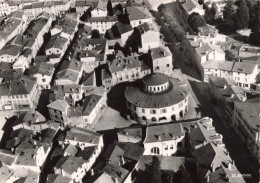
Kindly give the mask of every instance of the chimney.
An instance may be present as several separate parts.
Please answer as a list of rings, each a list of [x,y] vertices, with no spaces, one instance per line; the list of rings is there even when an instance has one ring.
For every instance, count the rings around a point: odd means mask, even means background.
[[[231,170],[232,168],[232,163],[230,162],[228,162],[228,169]]]
[[[207,141],[205,139],[203,142],[203,145],[206,145],[207,143]]]
[[[95,175],[94,174],[94,169],[90,169],[91,176]]]
[[[210,178],[208,174],[207,178],[207,182],[210,182]]]
[[[227,87],[226,83],[224,86],[224,89],[228,88]]]
[[[121,161],[123,166],[125,163],[125,161],[123,156],[121,156]]]
[[[202,47],[202,42],[200,40],[199,45],[199,47]]]
[[[216,168],[213,162],[212,164],[212,172],[214,172]]]
[[[115,183],[119,183],[118,179],[116,177],[114,180]]]

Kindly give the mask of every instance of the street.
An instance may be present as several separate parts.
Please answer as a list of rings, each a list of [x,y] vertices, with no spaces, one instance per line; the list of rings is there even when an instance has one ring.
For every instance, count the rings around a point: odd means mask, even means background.
[[[182,45],[176,45],[176,39],[173,35],[172,31],[168,29],[168,27],[163,20],[158,12],[152,12],[153,16],[155,17],[156,21],[161,28],[160,31],[166,39],[168,43],[170,42],[172,43],[167,45],[171,51],[175,60],[174,64],[179,66],[182,72],[186,77],[186,78],[189,82],[189,87],[190,91],[198,105],[201,105],[202,117],[207,116],[213,119],[213,124],[215,127],[217,132],[223,135],[223,142],[225,143],[226,147],[230,154],[231,158],[235,161],[235,165],[236,165],[241,174],[252,174],[253,178],[244,179],[248,182],[256,182],[258,179],[258,171],[259,169],[257,161],[252,161],[251,158],[250,153],[244,145],[240,141],[238,136],[230,126],[230,121],[227,121],[224,117],[222,109],[215,105],[211,103],[211,96],[207,82],[206,84],[197,79],[201,78],[200,77],[195,67],[188,66],[185,62],[189,62],[189,58],[179,49]]]

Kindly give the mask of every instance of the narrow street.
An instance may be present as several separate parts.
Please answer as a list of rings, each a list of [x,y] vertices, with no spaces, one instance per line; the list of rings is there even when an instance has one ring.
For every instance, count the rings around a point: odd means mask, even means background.
[[[230,124],[231,122],[226,120],[223,114],[225,112],[220,108],[211,102],[212,97],[209,90],[208,84],[200,81],[199,79],[200,77],[195,67],[188,66],[188,65],[184,63],[190,60],[180,50],[180,45],[176,45],[176,40],[172,33],[168,28],[168,27],[163,20],[159,12],[152,12],[158,25],[161,26],[160,32],[162,33],[165,39],[169,44],[167,44],[172,53],[175,60],[174,64],[179,66],[182,72],[186,77],[186,78],[189,82],[189,88],[191,93],[199,106],[201,104],[202,116],[207,116],[213,119],[213,124],[215,127],[217,132],[223,135],[223,142],[225,143],[226,147],[229,152],[231,157],[234,161],[241,174],[251,174],[253,178],[244,178],[248,182],[258,182],[258,171],[259,169],[257,161],[253,161],[249,151],[247,150],[246,146],[241,143],[238,136],[231,127]]]

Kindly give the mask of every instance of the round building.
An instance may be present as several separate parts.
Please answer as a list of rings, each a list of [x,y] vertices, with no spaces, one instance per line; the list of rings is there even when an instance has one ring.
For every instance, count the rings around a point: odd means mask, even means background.
[[[188,92],[186,84],[181,83],[176,79],[170,78],[163,74],[157,73],[153,73],[155,74],[150,74],[144,77],[139,87],[127,87],[125,91],[125,95],[127,107],[133,117],[138,121],[145,124],[150,123],[154,123],[175,121],[181,119],[185,114],[188,110]]]

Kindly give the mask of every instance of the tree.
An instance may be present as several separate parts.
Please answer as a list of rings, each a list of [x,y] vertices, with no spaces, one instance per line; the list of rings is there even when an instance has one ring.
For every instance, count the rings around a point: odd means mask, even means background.
[[[108,0],[107,7],[108,14],[109,16],[113,16],[113,9],[111,0]]]
[[[193,12],[193,13],[189,15],[188,20],[188,22],[191,28],[196,32],[198,32],[198,27],[205,26],[206,24],[206,22],[204,18],[199,14],[195,12]]]
[[[224,8],[223,12],[224,26],[226,32],[233,32],[234,30],[234,25],[235,13],[234,4],[232,0],[229,0]]]
[[[252,27],[251,31],[250,38],[251,43],[257,46],[260,46],[260,2],[259,0],[255,6],[255,16],[253,21],[252,22]]]
[[[204,17],[207,23],[212,24],[215,22],[215,18],[217,13],[217,7],[215,2],[213,2],[211,7],[210,9],[207,5],[205,8],[205,13]]]
[[[235,24],[236,30],[238,30],[243,29],[248,27],[250,18],[249,15],[249,11],[246,3],[245,0],[241,0],[239,7],[237,10],[235,18],[236,22]]]
[[[148,182],[153,183],[162,183],[161,173],[160,166],[160,162],[158,158],[159,157],[153,156],[153,160],[151,165],[148,169],[148,177],[146,178],[150,178],[150,181]]]
[[[92,31],[91,39],[99,39],[100,38],[100,34],[98,30],[95,29],[93,30]]]

